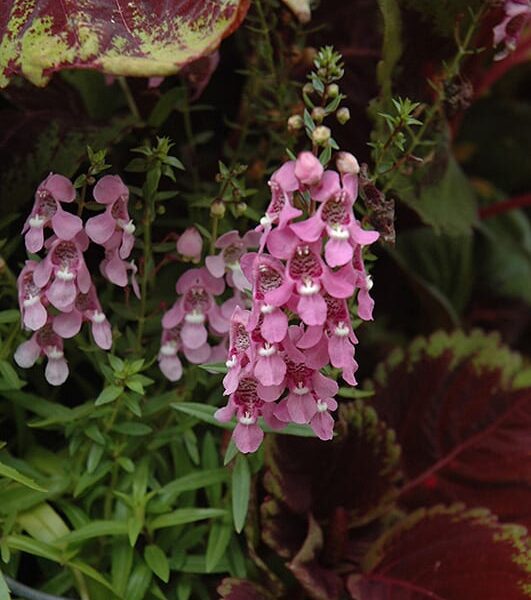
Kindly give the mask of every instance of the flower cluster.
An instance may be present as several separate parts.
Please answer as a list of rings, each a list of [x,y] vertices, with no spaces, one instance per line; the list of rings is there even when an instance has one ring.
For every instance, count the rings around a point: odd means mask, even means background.
[[[81,218],[64,210],[61,204],[73,202],[77,196],[72,182],[62,175],[51,174],[38,186],[33,207],[23,229],[26,247],[31,254],[46,249],[46,256],[40,261],[28,260],[18,278],[18,295],[23,327],[34,332],[31,339],[21,344],[15,354],[15,361],[23,368],[31,367],[41,355],[48,358],[45,375],[51,385],[61,385],[69,375],[68,366],[63,353],[63,340],[76,336],[84,322],[90,323],[92,335],[96,344],[107,351],[112,345],[111,326],[104,313],[84,257],[91,240],[105,249],[105,257],[100,266],[101,273],[110,281],[121,286],[127,285],[127,272],[136,270],[135,264],[126,262],[134,245],[134,227],[128,213],[128,189],[118,176],[105,176],[94,186],[93,195],[96,202],[106,206],[105,212],[89,219],[84,226]],[[45,240],[44,231],[50,227],[53,233]],[[136,281],[133,276],[133,287],[137,290]]]
[[[204,267],[191,269],[183,273],[176,283],[177,300],[163,316],[161,344],[158,357],[159,366],[164,375],[171,381],[178,381],[182,375],[182,364],[178,354],[183,355],[192,364],[212,363],[225,360],[227,335],[229,331],[230,317],[236,308],[245,306],[245,296],[241,293],[251,287],[240,266],[240,259],[248,249],[256,246],[260,237],[256,232],[249,232],[242,237],[234,230],[221,236],[215,244],[221,253],[206,258]],[[189,227],[177,241],[177,248],[182,257],[199,263],[202,245],[198,231]],[[216,298],[222,296],[227,286],[231,291],[230,297],[218,304]],[[216,344],[212,344],[211,340],[216,340]]]
[[[500,60],[504,58],[516,48],[521,34],[526,26],[531,20],[531,0],[505,0],[504,7],[504,18],[493,30],[494,46],[503,46],[496,56],[496,60]]]
[[[284,165],[270,177],[271,201],[256,231],[260,234],[259,252],[245,254],[239,262],[244,275],[252,286],[252,305],[250,310],[236,309],[231,318],[229,338],[228,372],[224,379],[225,394],[229,396],[228,404],[216,413],[218,420],[227,421],[237,416],[234,440],[239,450],[246,453],[256,451],[264,437],[258,418],[262,417],[270,427],[279,428],[290,422],[310,425],[318,437],[324,440],[332,439],[334,420],[330,413],[338,407],[334,397],[338,389],[337,383],[320,372],[328,365],[340,369],[346,382],[356,386],[354,348],[357,340],[352,326],[348,302],[357,292],[358,316],[366,320],[372,319],[373,302],[369,294],[372,283],[365,270],[361,249],[378,239],[378,232],[365,230],[355,216],[353,209],[357,194],[358,163],[353,156],[342,152],[337,164],[339,171],[326,170],[312,153],[304,152]],[[304,208],[310,216],[301,219]]]

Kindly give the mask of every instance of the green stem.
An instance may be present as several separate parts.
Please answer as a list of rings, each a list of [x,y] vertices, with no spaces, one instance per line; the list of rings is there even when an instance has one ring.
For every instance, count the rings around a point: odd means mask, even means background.
[[[140,113],[128,84],[126,78],[122,76],[118,77],[118,81],[123,93],[130,111],[133,116],[139,121],[143,121],[142,120]]]
[[[142,339],[144,331],[146,317],[148,289],[153,261],[152,244],[152,230],[151,232],[152,221],[151,204],[150,199],[145,199],[145,207],[143,223],[143,263],[140,286],[141,297],[140,302],[141,303],[139,320],[137,332],[137,350],[141,352],[142,346]]]
[[[81,189],[80,194],[80,198],[77,213],[78,216],[81,216],[82,213],[85,205],[86,192],[87,188],[87,181],[85,180]]]
[[[76,581],[76,586],[78,590],[81,600],[90,600],[90,595],[84,578],[82,573],[77,569],[72,567],[72,572],[74,577]]]
[[[215,245],[217,238],[218,234],[218,230],[219,218],[215,216],[212,216],[211,231],[210,249],[209,252],[212,256],[215,252]]]
[[[190,149],[191,157],[192,157],[191,172],[194,190],[197,190],[199,183],[199,176],[196,161],[196,147],[194,139],[191,118],[190,112],[189,91],[185,85],[184,94],[183,107],[182,112],[185,132]]]

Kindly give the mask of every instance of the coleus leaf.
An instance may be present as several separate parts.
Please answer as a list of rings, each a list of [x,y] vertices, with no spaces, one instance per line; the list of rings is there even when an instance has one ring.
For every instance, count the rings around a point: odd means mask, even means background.
[[[521,357],[500,344],[498,337],[477,331],[467,334],[458,331],[451,334],[439,332],[427,339],[419,337],[409,348],[392,353],[388,360],[377,368],[374,380],[375,394],[371,400],[381,419],[394,429],[402,449],[401,463],[407,481],[400,493],[404,503],[413,507],[442,502],[462,501],[470,506],[484,505],[504,520],[531,525],[531,458],[529,442],[531,435],[531,374],[523,369]]]
[[[427,510],[421,509],[411,514],[382,535],[373,545],[365,556],[362,574],[351,575],[348,580],[348,588],[354,600],[380,600],[387,597],[396,600],[469,600],[473,598],[484,600],[519,600],[529,597],[531,590],[531,571],[529,539],[524,528],[512,525],[500,525],[490,511],[479,509],[466,510],[461,504],[450,507],[437,506]]]
[[[202,2],[191,2],[187,0],[175,0],[163,3],[157,0],[140,0],[136,2],[121,0],[101,0],[96,3],[70,1],[52,2],[48,0],[5,0],[0,9],[0,87],[5,87],[13,75],[21,74],[35,84],[44,86],[52,73],[67,68],[86,68],[97,69],[109,74],[151,77],[172,75],[194,60],[215,50],[222,40],[239,26],[249,6],[249,0],[206,0]]]
[[[266,465],[268,469],[265,478],[265,485],[269,492],[295,513],[304,514],[311,510],[317,518],[330,517],[339,505],[347,511],[349,526],[359,526],[371,521],[384,512],[393,499],[396,491],[396,481],[399,474],[399,449],[394,440],[394,434],[380,421],[372,408],[359,400],[341,406],[336,430],[338,434],[334,440],[325,444],[315,439],[289,439],[277,436],[266,445]]]

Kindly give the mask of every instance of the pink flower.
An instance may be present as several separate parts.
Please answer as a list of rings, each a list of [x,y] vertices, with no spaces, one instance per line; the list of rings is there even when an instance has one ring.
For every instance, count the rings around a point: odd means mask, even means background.
[[[262,415],[269,426],[277,428],[283,425],[273,416],[273,407],[261,400],[257,393],[258,381],[253,377],[247,374],[239,380],[238,388],[231,394],[227,406],[216,411],[215,418],[221,422],[229,422],[235,414],[238,421],[233,433],[233,439],[238,449],[243,453],[255,452],[262,442],[264,435],[263,431],[258,423],[258,418]]]
[[[200,262],[203,244],[202,238],[198,230],[194,227],[188,227],[178,239],[176,245],[177,252],[186,259],[192,262],[196,263]]]
[[[48,317],[46,309],[43,303],[46,299],[43,289],[37,286],[34,281],[33,273],[38,263],[34,261],[27,260],[17,280],[19,305],[22,318],[23,325],[29,329],[35,331],[43,327],[46,323]]]
[[[336,400],[332,398],[326,398],[321,400],[317,400],[317,411],[311,420],[310,425],[317,437],[324,441],[331,440],[333,436],[334,420],[329,411],[333,411],[337,409],[338,405]]]
[[[299,154],[295,162],[294,174],[303,186],[312,186],[318,184],[321,179],[324,170],[322,164],[316,156],[310,152],[305,151]]]
[[[215,302],[214,295],[220,295],[225,288],[223,279],[215,279],[205,268],[197,269],[186,271],[177,281],[176,290],[181,297],[176,301],[171,309],[164,314],[162,324],[165,329],[171,329],[182,323],[180,335],[184,352],[192,362],[196,362],[199,358],[193,351],[204,353],[206,349],[210,354],[210,348],[207,343],[208,333],[206,326],[208,324],[214,334],[218,335],[227,333],[229,329],[229,323],[223,316],[219,306]]]
[[[63,312],[56,316],[53,321],[53,330],[63,338],[68,339],[78,334],[84,321],[91,323],[91,329],[94,340],[98,346],[104,350],[110,349],[112,345],[112,333],[110,324],[102,309],[95,287],[92,284],[87,293],[78,293],[74,303],[69,312]]]
[[[258,246],[260,234],[254,231],[249,231],[241,238],[237,231],[231,231],[218,238],[215,245],[223,251],[219,255],[206,257],[205,262],[206,267],[211,274],[217,278],[223,277],[226,271],[230,272],[227,278],[229,285],[242,291],[251,287],[249,282],[242,271],[240,264],[240,259],[247,249]]]
[[[64,357],[63,348],[63,339],[53,331],[51,320],[45,326],[38,331],[34,333],[30,340],[22,343],[17,349],[14,356],[15,362],[22,368],[28,368],[32,367],[40,356],[47,356],[47,363],[45,371],[45,378],[51,385],[58,386],[66,381],[69,371],[67,363]]]
[[[87,234],[91,240],[98,244],[108,246],[113,249],[119,248],[119,258],[126,259],[130,254],[135,242],[134,234],[135,227],[128,213],[128,205],[129,191],[119,176],[107,175],[98,181],[93,190],[93,195],[96,202],[107,206],[105,212],[88,220],[85,227]]]
[[[51,226],[56,236],[60,239],[68,241],[74,238],[82,230],[82,222],[80,218],[63,210],[61,203],[70,203],[74,201],[76,194],[72,183],[64,176],[51,173],[39,186],[35,195],[35,200],[32,210],[25,223],[22,232],[25,236],[25,242],[28,252],[36,253],[42,249],[44,242],[44,227]]]
[[[180,347],[180,327],[175,327],[170,329],[163,329],[160,349],[158,356],[158,361],[159,367],[162,372],[170,381],[175,382],[181,379],[183,370],[182,364],[177,354]]]
[[[504,19],[493,29],[494,43],[495,47],[501,44],[504,46],[497,54],[495,59],[500,60],[504,58],[511,52],[515,50],[522,32],[531,19],[531,0],[505,0],[504,10],[505,14]]]
[[[225,390],[224,395],[230,395],[235,391],[238,385],[241,370],[252,360],[251,345],[251,339],[248,331],[248,327],[250,312],[237,307],[234,311],[230,321],[229,338],[229,349],[226,364],[228,370],[223,380]]]
[[[374,301],[369,294],[369,292],[373,286],[373,282],[371,276],[366,273],[361,251],[359,247],[355,249],[353,264],[357,279],[356,285],[359,289],[357,300],[358,302],[358,316],[364,320],[373,320],[373,315]]]
[[[57,309],[64,312],[68,312],[78,293],[87,293],[92,285],[91,277],[84,260],[83,252],[87,247],[86,239],[80,233],[75,240],[66,241],[58,238],[50,240],[50,245],[46,258],[37,265],[33,271],[34,284],[43,289],[50,281],[50,285],[46,291],[46,298]]]
[[[105,257],[100,264],[100,271],[105,278],[112,283],[120,287],[126,287],[130,279],[133,290],[138,299],[140,297],[140,292],[137,281],[136,276],[138,270],[133,260],[128,262],[120,257],[120,251],[119,247],[121,243],[121,236],[120,232],[115,232],[105,244]]]

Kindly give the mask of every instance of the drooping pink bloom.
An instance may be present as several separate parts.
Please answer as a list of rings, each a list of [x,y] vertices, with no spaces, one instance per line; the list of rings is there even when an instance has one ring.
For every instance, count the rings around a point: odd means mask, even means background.
[[[87,293],[92,285],[91,277],[84,260],[83,253],[89,244],[81,231],[75,239],[67,241],[58,238],[50,240],[50,245],[46,258],[33,269],[33,278],[36,285],[42,289],[50,283],[46,291],[46,298],[58,310],[68,312],[78,293]]]
[[[34,253],[39,252],[44,244],[44,228],[51,226],[56,236],[60,239],[68,241],[73,239],[82,229],[82,222],[80,218],[67,212],[62,208],[61,203],[70,203],[74,201],[76,195],[74,187],[70,181],[64,176],[51,173],[39,186],[36,192],[34,205],[24,225],[22,232],[25,236],[25,243],[27,251]]]
[[[370,245],[380,237],[378,232],[364,230],[354,215],[353,206],[357,193],[357,177],[347,174],[343,176],[341,184],[338,174],[333,171],[329,178],[330,185],[324,193],[321,189],[316,195],[318,200],[322,200],[320,207],[313,216],[303,221],[291,225],[290,228],[299,239],[310,243],[319,240],[325,230],[328,237],[325,247],[325,257],[327,264],[331,267],[343,266],[353,259],[353,245]],[[269,244],[274,243],[270,236]]]
[[[238,449],[243,453],[255,452],[262,442],[264,434],[257,420],[261,415],[270,427],[279,428],[284,425],[273,415],[273,406],[263,401],[259,396],[257,390],[259,383],[252,375],[245,373],[240,380],[237,389],[230,395],[228,405],[217,410],[214,417],[221,422],[229,422],[235,414],[238,421],[233,433],[233,439]]]
[[[92,241],[109,249],[119,248],[118,253],[121,259],[127,259],[134,245],[134,235],[135,227],[128,211],[129,190],[120,177],[115,175],[106,175],[97,182],[93,191],[94,199],[100,204],[106,205],[105,211],[101,214],[91,218],[87,222],[85,228],[87,234]]]
[[[311,152],[306,151],[299,154],[295,162],[294,173],[300,183],[306,186],[313,186],[319,183],[323,174],[324,170],[322,165],[318,158]]]
[[[40,356],[47,356],[47,364],[45,370],[45,379],[52,385],[57,386],[62,385],[67,378],[69,373],[68,365],[64,357],[63,348],[63,339],[53,331],[51,319],[44,327],[34,333],[30,339],[22,343],[17,349],[14,356],[15,362],[22,368],[28,368],[32,367]]]
[[[373,315],[374,302],[369,293],[373,286],[372,278],[366,272],[362,255],[361,248],[355,248],[353,264],[357,279],[356,286],[359,290],[357,298],[358,304],[358,316],[364,320],[373,320]]]
[[[33,331],[35,331],[43,327],[46,323],[48,316],[44,303],[46,303],[46,297],[43,289],[37,286],[34,281],[33,273],[38,263],[34,261],[27,260],[17,280],[19,306],[22,317],[22,322],[25,327]]]
[[[217,278],[223,277],[226,271],[228,272],[227,281],[229,285],[242,291],[251,287],[249,282],[243,272],[240,263],[240,258],[243,256],[247,249],[258,246],[260,235],[257,231],[249,231],[242,238],[238,231],[230,231],[217,239],[215,246],[221,250],[221,254],[206,257],[205,262],[206,267],[211,274]]]
[[[224,390],[224,395],[230,395],[235,391],[238,385],[241,370],[249,364],[253,357],[252,352],[251,338],[248,329],[250,312],[237,307],[233,312],[230,323],[229,336],[229,349],[226,364],[228,370],[223,380]]]
[[[138,269],[133,261],[127,261],[121,258],[120,254],[121,236],[121,232],[115,232],[105,244],[105,257],[100,264],[100,272],[110,282],[120,287],[126,287],[130,281],[135,295],[140,299],[140,292],[136,276]]]
[[[165,329],[171,329],[183,323],[180,334],[183,350],[190,361],[193,356],[192,363],[198,361],[197,352],[210,354],[210,347],[207,341],[208,335],[207,324],[211,329],[213,334],[221,335],[227,333],[229,329],[229,322],[224,317],[219,307],[215,301],[214,296],[222,294],[225,286],[223,279],[216,279],[204,268],[187,270],[177,281],[176,290],[180,297],[163,317],[162,324]]]
[[[104,350],[110,349],[112,345],[112,333],[111,326],[102,308],[94,285],[91,285],[87,293],[79,292],[71,308],[68,312],[63,312],[56,316],[53,321],[53,330],[63,338],[68,339],[73,337],[78,334],[81,328],[83,321],[90,322],[92,335],[97,345]]]
[[[336,400],[332,398],[326,398],[317,400],[317,411],[311,420],[310,425],[317,437],[324,441],[332,440],[333,436],[334,420],[329,411],[334,411],[337,409],[338,405]]]
[[[504,45],[494,58],[500,60],[504,58],[516,48],[520,37],[527,24],[531,21],[531,0],[505,0],[504,9],[505,14],[503,19],[493,30],[494,46]]]
[[[178,352],[180,347],[180,326],[168,329],[163,329],[160,348],[158,356],[158,360],[159,368],[169,381],[175,382],[179,380],[182,376],[183,371],[182,364],[178,356]]]
[[[198,230],[193,226],[186,229],[179,237],[176,244],[177,252],[185,258],[185,259],[195,263],[200,262],[203,244],[202,238]]]

